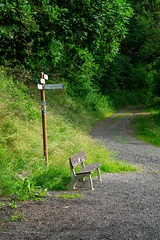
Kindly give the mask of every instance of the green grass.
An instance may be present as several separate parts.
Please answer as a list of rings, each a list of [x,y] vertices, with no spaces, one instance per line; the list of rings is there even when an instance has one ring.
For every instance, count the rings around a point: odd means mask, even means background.
[[[137,171],[137,167],[134,166],[134,165],[127,163],[129,162],[123,161],[124,162],[120,161],[115,161],[117,162],[111,161],[107,161],[107,163],[103,164],[102,164],[101,168],[101,172],[105,173],[106,172],[110,172],[114,173],[119,172],[124,172]]]
[[[160,146],[160,106],[159,104],[155,104],[155,105],[149,107],[142,112],[148,112],[152,114],[141,116],[137,116],[133,123],[135,125],[136,135],[138,138],[142,140],[150,143],[156,146]]]
[[[49,165],[47,169],[43,157],[43,147],[40,91],[33,84],[28,88],[23,83],[17,82],[5,74],[5,70],[1,69],[0,82],[0,99],[1,103],[0,108],[1,112],[0,119],[1,123],[0,128],[0,195],[4,195],[9,196],[13,195],[19,200],[43,198],[47,195],[47,189],[56,190],[65,189],[70,182],[70,176],[69,157],[85,149],[87,157],[86,163],[95,162],[102,162],[101,172],[118,172],[135,170],[135,168],[131,165],[114,161],[114,155],[108,152],[108,150],[101,146],[96,144],[89,136],[89,131],[93,123],[112,113],[112,111],[108,106],[104,109],[104,98],[101,100],[97,97],[98,111],[80,101],[69,97],[66,90],[46,91],[47,113],[46,111],[47,121],[47,133]]]
[[[10,222],[24,221],[27,222],[27,220],[24,215],[24,213],[19,214],[15,212],[11,215],[12,216],[7,219],[6,220]]]
[[[78,197],[82,197],[84,196],[77,193],[75,194],[66,194],[58,195],[60,194],[56,195],[55,194],[56,198],[72,199],[74,199]]]

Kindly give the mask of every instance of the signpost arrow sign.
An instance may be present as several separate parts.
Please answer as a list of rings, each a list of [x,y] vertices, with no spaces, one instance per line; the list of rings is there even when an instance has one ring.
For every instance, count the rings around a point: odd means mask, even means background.
[[[64,88],[64,84],[47,84],[49,85],[44,85],[44,88],[45,90],[50,89],[63,89]]]
[[[64,84],[51,84],[45,85],[44,83],[44,88],[46,90],[53,89],[51,90],[58,89],[63,89],[64,88]],[[37,88],[40,90],[42,90],[43,88],[42,84],[38,84],[37,83]],[[42,83],[42,81],[40,82]]]

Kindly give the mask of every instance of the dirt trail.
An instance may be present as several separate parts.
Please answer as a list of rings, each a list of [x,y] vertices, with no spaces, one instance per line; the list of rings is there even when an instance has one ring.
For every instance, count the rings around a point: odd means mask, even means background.
[[[31,239],[35,240],[43,239],[54,240],[58,239],[79,240],[102,240],[106,239],[115,240],[160,240],[160,149],[149,144],[143,143],[137,140],[133,135],[133,129],[129,126],[133,118],[141,109],[129,108],[119,112],[106,119],[97,123],[91,130],[91,135],[96,141],[100,141],[104,146],[109,148],[109,150],[118,152],[117,158],[123,160],[142,165],[143,171],[123,174],[117,174],[110,173],[102,175],[102,182],[93,181],[95,190],[91,194],[88,190],[86,182],[78,183],[77,190],[83,197],[72,199],[60,199],[55,197],[56,192],[51,192],[50,198],[43,202],[24,202],[18,203],[18,208],[11,210],[4,206],[0,210],[0,240],[7,239],[21,240],[25,239],[27,240]],[[23,220],[14,222],[9,222],[5,219],[15,212],[19,215],[23,213],[25,217],[28,221]],[[5,203],[5,199],[0,199],[2,201]]]

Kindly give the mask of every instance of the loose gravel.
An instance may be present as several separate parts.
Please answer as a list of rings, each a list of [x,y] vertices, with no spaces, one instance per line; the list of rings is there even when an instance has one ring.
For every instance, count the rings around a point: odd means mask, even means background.
[[[160,240],[160,148],[151,145],[141,141],[134,137],[134,129],[130,124],[136,115],[141,115],[141,108],[130,107],[129,109],[122,110],[108,118],[105,119],[99,122],[92,128],[91,133],[92,137],[101,143],[111,151],[117,152],[117,159],[140,165],[142,169],[141,172],[124,174],[105,174],[104,178],[108,187],[108,192],[113,196],[108,199],[118,208],[122,210],[120,215],[113,220],[110,228],[115,230],[114,234],[109,239],[141,239]]]

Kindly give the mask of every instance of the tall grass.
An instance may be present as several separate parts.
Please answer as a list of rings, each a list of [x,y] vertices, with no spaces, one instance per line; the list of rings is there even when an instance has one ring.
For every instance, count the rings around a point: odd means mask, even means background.
[[[70,182],[70,178],[69,157],[84,149],[88,158],[86,162],[103,162],[101,171],[105,172],[109,172],[135,170],[135,167],[130,167],[125,163],[118,163],[114,161],[114,156],[108,150],[97,144],[89,137],[88,133],[90,128],[93,123],[101,118],[107,113],[111,112],[111,108],[106,108],[105,111],[95,110],[89,105],[87,109],[84,104],[68,96],[66,92],[59,91],[53,92],[46,91],[47,113],[47,124],[49,167],[47,169],[43,158],[42,126],[40,100],[40,94],[34,85],[30,89],[22,83],[16,81],[9,77],[2,71],[0,79],[0,87],[1,91],[0,96],[1,106],[0,104],[1,112],[0,119],[1,123],[0,132],[0,195],[13,195],[21,200],[34,198],[38,196],[44,196],[46,189],[64,189]],[[103,97],[102,102],[106,103]],[[100,99],[97,103],[100,104]]]
[[[160,107],[159,103],[157,103],[147,108],[143,114],[141,115],[143,116],[138,116],[133,123],[136,127],[136,134],[141,140],[146,141],[154,145],[159,146],[160,146]]]

